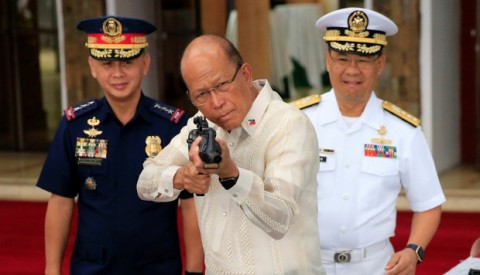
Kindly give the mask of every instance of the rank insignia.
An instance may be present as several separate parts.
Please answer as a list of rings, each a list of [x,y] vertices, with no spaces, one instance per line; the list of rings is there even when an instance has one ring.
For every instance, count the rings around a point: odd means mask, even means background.
[[[168,119],[172,122],[176,124],[180,121],[182,117],[185,113],[186,112],[182,110],[162,103],[156,103],[153,107],[153,111],[158,114]]]
[[[380,144],[365,144],[364,147],[364,155],[370,157],[390,158],[395,159],[397,158],[397,151],[395,146],[391,146]]]
[[[317,95],[312,95],[299,99],[296,100],[288,103],[291,105],[292,105],[298,109],[303,109],[320,103],[321,99],[321,95]]]
[[[145,151],[147,155],[147,156],[152,158],[156,156],[162,149],[160,136],[149,136],[146,138],[146,143]]]
[[[387,111],[396,116],[415,127],[419,126],[421,122],[420,119],[417,118],[405,111],[399,107],[387,101],[383,101],[382,103],[382,107]]]
[[[372,138],[372,140],[371,141],[378,144],[390,144],[391,142],[391,140],[387,139],[384,138],[384,136],[387,132],[386,127],[382,125],[378,131],[378,134],[381,136],[378,138]]]
[[[85,185],[87,189],[91,191],[96,190],[96,183],[95,179],[91,177],[87,177],[87,179],[85,181]]]
[[[84,133],[88,135],[89,137],[93,138],[97,136],[98,135],[103,134],[101,133],[103,132],[98,130],[94,127],[97,126],[101,123],[100,122],[95,116],[92,118],[87,120],[88,125],[92,126],[91,127],[90,129],[86,130],[84,130]]]

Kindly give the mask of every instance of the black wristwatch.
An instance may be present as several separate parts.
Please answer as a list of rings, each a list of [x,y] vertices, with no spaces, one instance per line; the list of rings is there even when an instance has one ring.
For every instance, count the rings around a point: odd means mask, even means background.
[[[236,183],[238,179],[238,177],[232,177],[228,178],[219,178],[219,181],[223,187],[227,190],[228,190],[233,187]]]
[[[409,248],[415,251],[416,254],[418,259],[417,264],[421,263],[423,260],[425,256],[425,253],[423,249],[420,245],[414,244],[408,244],[407,243],[406,248]]]

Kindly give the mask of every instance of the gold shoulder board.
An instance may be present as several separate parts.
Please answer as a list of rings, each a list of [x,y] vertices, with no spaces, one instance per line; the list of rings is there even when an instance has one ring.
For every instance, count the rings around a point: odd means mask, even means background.
[[[406,122],[416,127],[420,126],[420,119],[419,119],[405,111],[399,107],[387,101],[383,101],[382,105],[384,109],[391,113],[392,114],[400,118]]]
[[[295,107],[300,110],[313,105],[318,104],[321,100],[321,95],[311,95],[306,97],[290,102],[289,104],[293,105]]]

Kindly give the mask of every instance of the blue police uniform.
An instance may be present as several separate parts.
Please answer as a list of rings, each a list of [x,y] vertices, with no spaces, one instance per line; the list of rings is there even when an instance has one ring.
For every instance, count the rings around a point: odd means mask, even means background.
[[[46,160],[37,185],[54,194],[72,198],[78,195],[78,230],[71,262],[71,274],[180,274],[182,269],[177,224],[177,201],[159,204],[140,200],[136,191],[136,183],[146,158],[154,155],[167,145],[186,123],[188,117],[180,110],[149,98],[142,94],[134,118],[125,126],[117,119],[105,98],[90,101],[66,110],[59,126]]]

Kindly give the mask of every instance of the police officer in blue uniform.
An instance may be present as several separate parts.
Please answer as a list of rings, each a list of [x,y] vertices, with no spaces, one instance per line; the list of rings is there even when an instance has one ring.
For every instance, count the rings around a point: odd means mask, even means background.
[[[65,110],[37,184],[41,188],[51,192],[45,220],[46,274],[61,274],[62,261],[70,230],[70,224],[74,208],[74,198],[78,196],[78,228],[70,268],[71,274],[182,274],[182,265],[177,224],[177,213],[178,201],[160,204],[139,200],[136,191],[136,183],[145,160],[158,154],[187,122],[187,115],[181,110],[145,96],[141,90],[141,83],[149,68],[150,56],[145,49],[148,45],[146,35],[157,29],[149,23],[138,19],[111,16],[82,20],[76,28],[88,33],[87,47],[90,55],[88,61],[92,75],[98,82],[104,93],[104,98],[91,100]],[[187,270],[201,272],[203,259],[192,195],[185,192],[180,199],[185,206],[183,223],[192,233],[187,238],[187,246],[191,238],[199,240],[190,247],[186,247],[187,257],[189,252],[199,258],[196,265],[187,266]]]

